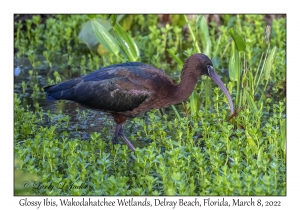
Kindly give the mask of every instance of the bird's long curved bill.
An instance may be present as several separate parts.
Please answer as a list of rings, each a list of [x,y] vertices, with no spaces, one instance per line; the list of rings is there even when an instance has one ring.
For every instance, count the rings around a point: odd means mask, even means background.
[[[224,93],[226,96],[230,106],[231,114],[232,116],[234,113],[234,108],[232,100],[230,95],[227,89],[224,85],[220,78],[219,77],[214,70],[215,69],[211,66],[208,66],[208,70],[209,76],[220,88]]]

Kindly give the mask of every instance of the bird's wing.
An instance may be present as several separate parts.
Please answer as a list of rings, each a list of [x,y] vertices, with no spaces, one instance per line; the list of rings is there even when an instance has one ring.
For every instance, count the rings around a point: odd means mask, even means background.
[[[138,74],[139,71],[131,71],[121,66],[119,68],[113,67],[109,68],[107,67],[92,73],[84,77],[74,79],[45,88],[48,98],[71,100],[79,103],[86,107],[105,111],[116,112],[132,111],[150,97],[150,92],[146,84],[142,80],[141,75]]]

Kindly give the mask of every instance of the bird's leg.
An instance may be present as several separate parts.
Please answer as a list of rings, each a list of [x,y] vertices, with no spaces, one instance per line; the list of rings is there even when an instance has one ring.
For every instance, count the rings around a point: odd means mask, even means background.
[[[118,138],[120,130],[122,126],[121,124],[116,124],[116,126],[113,139],[112,142],[113,140],[113,144],[117,144],[118,142]]]
[[[123,140],[129,147],[131,149],[134,151],[135,151],[135,149],[133,145],[131,143],[126,137],[124,133],[124,124],[127,118],[126,116],[120,114],[114,113],[116,114],[113,114],[114,119],[116,123],[116,127],[113,139],[113,143],[118,143],[118,141],[117,139],[119,135]]]
[[[119,135],[123,134],[124,132],[124,124],[125,123],[121,124],[121,126],[119,130]]]
[[[124,126],[122,123],[122,126],[119,132],[119,135],[123,140],[129,147],[131,150],[135,152],[135,148],[131,143],[126,137],[124,133],[124,128],[123,130]]]
[[[124,124],[116,124],[115,132],[114,135],[113,140],[113,144],[117,144],[118,142],[118,136],[120,136],[124,142],[128,145],[131,150],[135,151],[135,148],[131,143],[126,137],[124,133]]]
[[[135,148],[134,147],[131,143],[126,137],[124,134],[125,133],[122,133],[118,135],[120,135],[120,136],[123,140],[128,146],[128,148],[129,146],[131,150],[135,152]]]

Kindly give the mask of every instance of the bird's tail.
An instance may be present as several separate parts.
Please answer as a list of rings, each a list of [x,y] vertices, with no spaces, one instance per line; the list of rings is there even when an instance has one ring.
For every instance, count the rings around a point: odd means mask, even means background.
[[[59,100],[51,96],[50,90],[52,86],[53,87],[53,86],[54,85],[45,87],[44,90],[46,93],[46,100],[48,101],[52,101]]]
[[[73,95],[73,91],[74,93],[73,87],[79,83],[82,79],[80,78],[75,78],[77,79],[72,79],[65,82],[59,83],[58,84],[45,87],[44,90],[46,93],[46,99],[50,101],[53,100],[61,100],[59,99],[68,100],[72,100],[74,96]]]

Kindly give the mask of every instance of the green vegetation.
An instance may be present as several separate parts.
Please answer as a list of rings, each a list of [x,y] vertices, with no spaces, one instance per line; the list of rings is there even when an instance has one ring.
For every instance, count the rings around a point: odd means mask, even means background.
[[[18,174],[27,174],[21,179],[16,175],[15,194],[36,195],[286,195],[286,109],[285,82],[286,78],[285,51],[286,35],[285,18],[273,19],[270,30],[263,19],[264,15],[220,15],[222,23],[208,22],[204,16],[189,17],[184,15],[172,15],[172,20],[163,26],[157,15],[57,15],[45,18],[35,14],[31,19],[15,23],[15,65],[23,65],[21,75],[15,79],[14,111],[14,141],[15,169]],[[190,98],[184,103],[159,111],[155,109],[126,123],[127,136],[138,149],[134,154],[124,143],[113,145],[111,141],[113,135],[111,118],[101,118],[102,125],[85,140],[78,133],[82,132],[81,127],[91,128],[98,119],[88,117],[94,113],[77,110],[78,123],[69,117],[65,103],[57,103],[57,111],[50,111],[44,107],[45,101],[44,86],[89,73],[104,66],[127,61],[137,61],[147,63],[162,69],[175,81],[179,82],[181,70],[184,60],[192,54],[202,51],[212,59],[215,68],[233,98],[237,112],[229,119],[229,109],[226,98],[208,78],[202,77]],[[99,29],[99,25],[103,30],[91,38],[88,30]],[[25,181],[35,183],[25,189],[21,189]],[[82,25],[86,25],[85,29],[81,30]],[[97,39],[102,39],[100,46]]]

